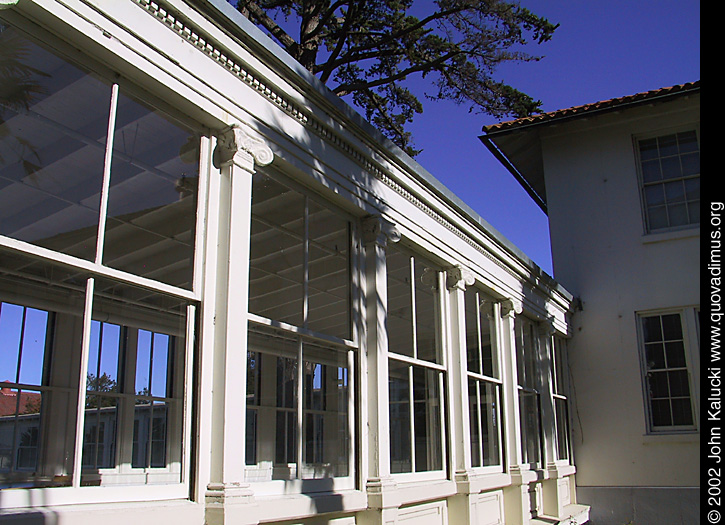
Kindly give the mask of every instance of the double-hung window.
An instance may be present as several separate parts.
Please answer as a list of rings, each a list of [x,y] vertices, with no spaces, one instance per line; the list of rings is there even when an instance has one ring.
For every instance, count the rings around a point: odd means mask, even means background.
[[[539,352],[538,327],[536,323],[524,316],[517,316],[515,320],[517,371],[517,387],[519,399],[519,411],[521,435],[521,452],[522,464],[538,467],[542,465],[543,459],[543,445],[541,427],[541,398],[537,376],[539,368],[538,350]]]
[[[686,311],[655,314],[641,314],[639,318],[641,334],[641,353],[643,365],[646,405],[648,418],[648,431],[653,432],[667,432],[690,431],[696,429],[696,423],[690,359],[691,355],[688,351],[688,340],[684,328]]]
[[[258,172],[253,176],[249,295],[250,327],[247,362],[246,427],[246,480],[263,483],[256,488],[256,492],[288,490],[296,485],[305,491],[330,490],[330,479],[334,489],[354,487],[354,374],[357,349],[353,308],[354,259],[351,241],[353,230],[351,219],[332,206],[312,197],[307,190],[280,174]]]
[[[641,189],[646,228],[647,233],[676,228],[693,227],[699,225],[700,205],[700,163],[699,140],[695,129],[651,138],[642,139],[637,142],[637,150],[639,161]]]
[[[471,457],[472,467],[487,467],[502,466],[502,384],[499,363],[499,352],[495,321],[493,314],[494,300],[476,288],[468,287],[464,293],[465,307],[468,407],[469,412]]]
[[[151,105],[130,86],[109,81],[113,74],[97,74],[64,55],[75,52],[11,12],[4,12],[0,20],[0,55],[7,68],[0,81],[0,382],[0,488],[19,487],[29,488],[144,485],[138,491],[104,492],[109,497],[151,498],[162,494],[184,497],[188,480],[190,375],[195,311],[194,268],[197,222],[197,194],[201,138],[200,132]],[[15,500],[27,502],[17,490],[3,493],[3,504],[13,505]],[[55,501],[52,491],[43,494],[47,505]],[[74,499],[66,491],[63,503]]]
[[[445,374],[440,333],[442,272],[424,258],[399,247],[388,245],[386,257],[388,285],[387,324],[389,347],[389,399],[391,472],[395,474],[429,472],[442,472],[445,468],[444,412],[443,405]]]

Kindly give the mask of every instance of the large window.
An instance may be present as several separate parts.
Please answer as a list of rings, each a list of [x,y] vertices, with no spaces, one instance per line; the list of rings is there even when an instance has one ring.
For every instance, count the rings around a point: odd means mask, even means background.
[[[404,473],[442,471],[445,467],[444,459],[445,455],[443,398],[445,373],[442,357],[439,327],[441,316],[440,307],[441,272],[430,263],[395,246],[388,245],[386,258],[388,282],[387,324],[389,347],[390,444],[392,473]]]
[[[0,272],[0,373],[4,383],[0,393],[0,487],[27,487],[117,485],[181,482],[183,474],[185,377],[188,360],[187,326],[194,307],[187,301],[103,278],[85,276],[17,255],[2,255],[4,266]],[[85,408],[79,412],[79,399]]]
[[[515,320],[516,344],[517,376],[521,433],[521,447],[522,463],[537,467],[542,465],[543,457],[543,446],[541,428],[541,398],[537,376],[539,368],[538,353],[539,349],[538,330],[537,324],[525,317],[517,316]]]
[[[699,225],[700,205],[700,163],[699,142],[695,130],[639,140],[637,144],[640,164],[642,196],[645,214],[646,226],[648,232],[673,228]]]
[[[640,315],[643,366],[647,406],[649,430],[655,432],[694,430],[696,426],[693,395],[687,341],[683,327],[683,315],[679,312],[657,315]]]
[[[0,76],[0,236],[5,236],[185,289],[192,289],[192,266],[194,249],[200,137],[197,133],[150,106],[118,84],[114,84],[49,50],[0,18],[0,59],[5,65]]]
[[[200,133],[151,105],[133,86],[121,85],[100,66],[88,69],[63,55],[76,52],[8,10],[0,18],[0,176],[0,382],[0,488],[68,486],[177,484],[188,480],[184,461],[188,456],[188,379],[195,311],[193,266],[196,237]],[[4,504],[12,499],[12,491],[4,495]]]
[[[470,439],[472,467],[486,467],[502,465],[502,449],[501,445],[502,433],[502,386],[496,335],[493,314],[493,299],[475,288],[468,287],[465,293],[466,345],[468,392],[468,404],[471,434]]]
[[[278,174],[257,173],[253,177],[249,307],[252,321],[247,359],[246,436],[246,480],[258,482],[271,482],[270,486],[304,482],[304,490],[330,490],[331,484],[309,480],[334,480],[334,488],[352,486],[353,460],[353,384],[355,351],[352,294],[351,221],[344,215],[310,196],[306,190]]]

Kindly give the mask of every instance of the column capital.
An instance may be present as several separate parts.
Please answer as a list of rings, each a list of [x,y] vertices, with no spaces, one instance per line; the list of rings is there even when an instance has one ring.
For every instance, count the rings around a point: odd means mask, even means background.
[[[502,317],[513,317],[522,313],[523,311],[523,306],[521,301],[517,299],[513,298],[508,298],[501,301],[501,313]]]
[[[456,265],[446,270],[446,285],[449,290],[453,290],[454,288],[458,288],[464,291],[466,286],[472,286],[475,282],[475,278],[473,272],[461,265]]]
[[[374,215],[366,217],[362,221],[362,233],[364,246],[372,243],[376,243],[384,247],[388,241],[393,242],[398,242],[401,238],[401,234],[393,223],[384,218],[380,215]]]
[[[554,335],[556,331],[554,324],[555,318],[552,316],[540,322],[538,328],[540,336],[550,337]]]
[[[270,164],[274,158],[274,154],[267,144],[262,140],[254,136],[248,131],[237,123],[219,132],[217,136],[217,145],[214,151],[214,163],[217,168],[229,163],[244,164],[252,163],[252,165],[264,166]]]

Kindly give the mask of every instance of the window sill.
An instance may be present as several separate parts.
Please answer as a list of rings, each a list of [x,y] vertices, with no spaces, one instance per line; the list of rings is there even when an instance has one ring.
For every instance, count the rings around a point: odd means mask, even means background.
[[[662,242],[666,242],[691,238],[700,238],[700,227],[699,226],[684,229],[647,233],[642,236],[642,244],[652,244]]]
[[[695,431],[683,431],[685,432],[652,433],[643,435],[642,442],[645,445],[673,444],[677,443],[684,444],[700,444],[700,433]]]
[[[46,523],[72,523],[81,516],[84,521],[102,522],[106,525],[124,524],[147,521],[149,515],[154,516],[153,521],[160,523],[180,523],[188,521],[201,523],[204,519],[204,506],[190,501],[171,500],[167,501],[109,503],[89,503],[74,505],[60,505],[34,508],[30,507],[0,510],[0,521],[9,520],[15,520],[19,523],[26,519],[31,522]]]

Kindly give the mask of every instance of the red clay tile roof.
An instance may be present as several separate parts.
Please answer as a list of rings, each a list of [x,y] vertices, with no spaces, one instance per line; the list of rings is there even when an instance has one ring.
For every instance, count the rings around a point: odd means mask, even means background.
[[[486,126],[482,129],[487,133],[496,132],[538,124],[558,119],[576,117],[594,112],[617,108],[621,106],[645,102],[660,98],[672,96],[700,90],[700,80],[692,82],[658,89],[636,94],[553,111]]]
[[[18,390],[5,387],[0,388],[0,416],[14,416],[17,408],[17,414],[38,413],[40,408],[41,394],[37,392],[22,392],[18,401]]]

